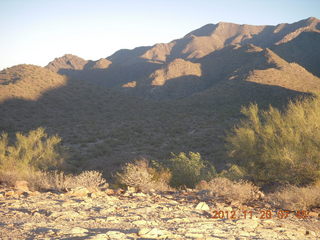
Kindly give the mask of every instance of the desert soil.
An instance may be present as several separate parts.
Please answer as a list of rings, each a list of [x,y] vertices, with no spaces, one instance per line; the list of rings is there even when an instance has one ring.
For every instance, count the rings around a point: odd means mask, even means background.
[[[109,190],[90,193],[82,189],[62,194],[49,192],[44,193],[32,192],[19,192],[8,189],[0,189],[0,239],[112,239],[227,239],[320,239],[320,219],[316,212],[306,218],[298,218],[291,211],[286,219],[282,219],[277,216],[275,209],[272,210],[271,219],[260,219],[262,211],[268,210],[268,205],[251,204],[251,206],[244,206],[239,204],[225,202],[220,199],[208,196],[202,192],[190,192],[186,191],[148,194],[132,192],[116,193]],[[227,211],[235,213],[237,219],[219,218],[213,218],[215,210]],[[249,212],[253,211],[252,220]],[[243,211],[247,211],[246,219]]]

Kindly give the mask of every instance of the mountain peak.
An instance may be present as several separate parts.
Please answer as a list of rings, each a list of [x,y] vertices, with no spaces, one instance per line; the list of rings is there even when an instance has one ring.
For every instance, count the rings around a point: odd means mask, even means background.
[[[185,38],[187,38],[193,35],[194,36],[200,37],[203,36],[210,36],[217,26],[216,24],[207,24],[191,32],[186,35],[185,34]]]
[[[56,58],[45,67],[55,72],[57,72],[62,69],[63,69],[82,70],[87,63],[88,61],[85,60],[75,55],[71,54],[66,54],[61,57],[57,58]]]
[[[316,22],[314,21],[319,22],[320,22],[320,20],[314,17],[310,17],[306,19],[306,21],[311,22]]]

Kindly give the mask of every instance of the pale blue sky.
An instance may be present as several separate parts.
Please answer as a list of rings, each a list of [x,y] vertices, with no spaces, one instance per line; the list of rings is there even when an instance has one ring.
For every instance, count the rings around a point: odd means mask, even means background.
[[[287,22],[291,23],[311,16],[320,18],[320,0],[211,0],[66,0],[0,0],[0,69],[22,63],[28,63],[43,66],[55,58],[67,53],[74,54],[84,58],[93,60],[110,55],[118,49],[150,45],[161,42],[167,42],[183,36],[189,32],[208,23],[216,23],[220,21],[261,25],[268,24],[273,25],[278,23]]]

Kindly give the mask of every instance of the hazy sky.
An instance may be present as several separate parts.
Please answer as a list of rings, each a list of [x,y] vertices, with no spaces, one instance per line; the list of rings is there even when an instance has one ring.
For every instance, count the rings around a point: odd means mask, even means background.
[[[320,0],[0,0],[0,69],[22,63],[28,63],[43,66],[56,57],[69,53],[74,54],[86,59],[94,60],[108,56],[119,49],[150,45],[161,42],[167,42],[183,36],[189,32],[208,23],[216,23],[220,21],[261,25],[268,24],[272,25],[283,22],[291,23],[311,16],[320,18]]]

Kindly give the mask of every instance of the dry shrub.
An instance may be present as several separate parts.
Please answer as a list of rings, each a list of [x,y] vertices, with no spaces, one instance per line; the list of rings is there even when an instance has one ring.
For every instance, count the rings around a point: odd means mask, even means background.
[[[14,186],[16,181],[21,180],[27,180],[30,178],[27,176],[31,176],[31,177],[35,174],[28,174],[28,172],[24,173],[23,175],[21,174],[17,174],[17,172],[13,170],[1,171],[0,169],[0,182],[1,184],[5,184],[9,186]]]
[[[29,185],[31,189],[44,190],[51,190],[64,191],[69,189],[73,189],[79,187],[85,187],[91,190],[96,190],[100,187],[106,187],[107,185],[106,180],[103,178],[101,173],[97,171],[84,171],[78,175],[66,174],[63,172],[55,171],[50,172],[38,172],[32,176],[28,179]]]
[[[207,190],[211,192],[214,196],[221,197],[228,201],[237,201],[241,203],[246,203],[253,200],[256,200],[262,197],[263,195],[259,190],[259,188],[251,183],[250,182],[242,181],[235,182],[228,179],[227,178],[217,177],[208,182],[202,180],[196,187],[196,189],[201,190]]]
[[[145,159],[140,159],[142,160],[137,160],[133,163],[128,163],[123,167],[121,172],[116,173],[116,181],[122,185],[134,187],[142,191],[148,191],[152,189],[162,191],[171,190],[168,184],[170,180],[171,176],[170,172],[165,169],[157,169],[150,166],[149,161]]]
[[[320,207],[320,181],[313,185],[305,187],[289,186],[278,191],[267,196],[268,201],[272,204],[280,208],[294,211],[299,210],[307,210],[313,207]]]
[[[84,171],[78,175],[74,176],[73,181],[70,183],[69,184],[68,188],[83,187],[85,187],[89,189],[96,189],[100,187],[106,187],[107,185],[106,180],[102,177],[102,173],[101,173],[97,171]]]

